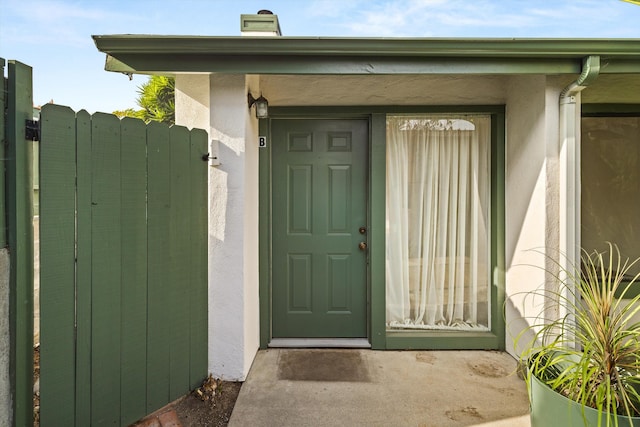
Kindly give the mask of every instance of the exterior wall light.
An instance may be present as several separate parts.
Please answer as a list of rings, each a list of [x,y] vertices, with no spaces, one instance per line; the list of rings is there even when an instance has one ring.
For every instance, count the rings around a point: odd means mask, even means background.
[[[256,117],[259,119],[263,119],[268,118],[268,103],[267,99],[262,96],[262,93],[259,98],[255,99],[250,92],[248,94],[248,100],[249,110],[254,104],[255,106]]]

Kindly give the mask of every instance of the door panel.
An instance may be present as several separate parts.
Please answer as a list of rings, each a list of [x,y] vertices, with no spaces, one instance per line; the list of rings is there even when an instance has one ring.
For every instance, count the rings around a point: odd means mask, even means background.
[[[364,120],[272,120],[272,213],[273,272],[272,297],[272,337],[277,338],[359,338],[367,336],[367,322],[366,251],[360,250],[358,244],[368,239],[357,230],[366,225],[368,145],[368,122]]]

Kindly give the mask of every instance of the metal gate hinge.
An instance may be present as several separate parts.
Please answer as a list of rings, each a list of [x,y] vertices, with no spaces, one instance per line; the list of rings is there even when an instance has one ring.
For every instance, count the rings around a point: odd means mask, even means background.
[[[39,121],[26,119],[25,122],[25,139],[35,141],[40,141],[40,136]]]

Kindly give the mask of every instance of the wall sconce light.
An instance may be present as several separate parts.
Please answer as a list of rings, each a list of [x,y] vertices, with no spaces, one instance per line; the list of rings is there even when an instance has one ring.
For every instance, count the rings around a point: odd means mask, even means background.
[[[249,110],[255,104],[256,117],[259,119],[263,119],[268,118],[268,103],[267,99],[262,96],[262,93],[259,98],[255,99],[250,92],[248,95],[248,100]]]

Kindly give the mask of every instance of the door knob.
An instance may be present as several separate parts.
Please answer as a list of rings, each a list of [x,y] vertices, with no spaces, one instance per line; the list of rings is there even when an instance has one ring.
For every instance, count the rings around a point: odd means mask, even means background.
[[[364,251],[365,250],[367,249],[367,243],[365,242],[360,242],[358,246],[360,250]]]

